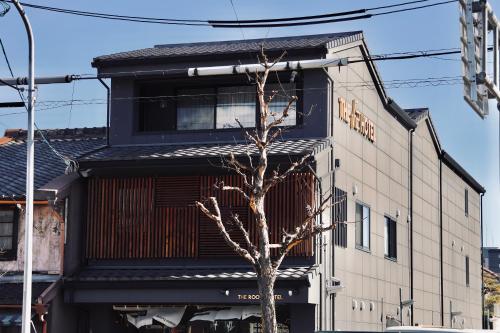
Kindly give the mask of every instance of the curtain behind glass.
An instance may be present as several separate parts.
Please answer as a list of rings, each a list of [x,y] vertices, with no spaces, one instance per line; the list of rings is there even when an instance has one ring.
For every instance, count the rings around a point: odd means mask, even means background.
[[[217,115],[216,128],[232,128],[239,127],[238,123],[235,121],[236,117],[244,127],[255,127],[256,95],[255,87],[238,86],[236,87],[222,87],[218,88],[217,103]]]
[[[272,93],[272,91],[277,91],[277,93],[269,105],[269,111],[276,114],[275,118],[271,116],[269,117],[268,124],[281,116],[285,107],[287,106],[289,101],[292,96],[296,95],[295,84],[291,83],[283,83],[281,84],[267,84],[265,88],[266,92],[266,96],[270,96]],[[295,100],[290,107],[288,112],[288,116],[280,126],[292,126],[296,125],[296,109],[297,103]]]
[[[183,89],[178,91],[177,106],[177,130],[213,129],[214,123],[215,100],[214,89]]]

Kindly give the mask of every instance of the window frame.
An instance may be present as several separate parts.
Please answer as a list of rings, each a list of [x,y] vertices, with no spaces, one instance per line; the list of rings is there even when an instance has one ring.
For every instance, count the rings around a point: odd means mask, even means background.
[[[183,82],[173,85],[173,95],[177,96],[179,90],[190,89],[214,89],[215,93],[214,118],[213,127],[209,129],[189,129],[181,130],[177,129],[177,123],[178,119],[177,112],[177,98],[174,99],[173,105],[175,117],[175,129],[163,130],[152,130],[152,131],[141,129],[142,110],[140,102],[134,103],[136,105],[133,120],[133,135],[140,135],[170,134],[177,133],[210,133],[214,131],[227,132],[242,132],[238,126],[231,128],[217,128],[217,96],[219,87],[246,87],[250,86],[255,88],[255,127],[246,127],[249,129],[255,129],[260,118],[260,108],[257,95],[257,88],[255,84],[245,84],[240,82],[226,83],[210,85],[207,82],[199,85]],[[296,120],[295,125],[287,126],[282,126],[289,129],[300,128],[303,126],[303,85],[302,74],[298,73],[294,82],[290,82],[282,80],[282,84],[287,84],[291,83],[295,84],[295,94],[298,98],[296,105]],[[137,80],[135,84],[134,94],[140,98],[141,91],[142,87],[153,83],[149,79],[143,82]],[[269,78],[267,84],[276,84],[279,82],[273,78]],[[160,79],[156,84],[160,85],[165,84]]]
[[[13,261],[17,260],[18,241],[19,219],[19,209],[15,206],[1,206],[0,210],[5,211],[13,211],[13,215],[12,224],[13,224],[12,231],[12,249],[5,251],[5,253],[0,255],[0,261]]]
[[[364,208],[368,208],[369,212],[368,227],[368,246],[364,246],[363,244],[364,242],[364,238],[361,239],[361,244],[358,243],[357,234],[358,236],[358,230],[357,230],[359,222],[355,220],[355,247],[359,250],[371,253],[371,206],[361,201],[357,200],[355,202],[355,218],[356,220],[356,214],[357,206],[359,205]],[[364,235],[364,231],[362,228],[361,234],[362,236]],[[362,216],[363,223],[365,218],[363,217]]]
[[[397,220],[385,213],[384,218],[384,257],[389,260],[393,261],[397,261],[397,225]],[[391,251],[391,241],[393,238],[394,244],[394,253],[392,256]],[[394,233],[392,238],[391,235],[390,230],[391,232],[390,224],[394,224],[394,228],[392,229]],[[385,233],[387,222],[389,222],[389,226],[387,226],[387,232],[388,230],[387,236]],[[387,253],[386,250],[386,245],[387,247]]]

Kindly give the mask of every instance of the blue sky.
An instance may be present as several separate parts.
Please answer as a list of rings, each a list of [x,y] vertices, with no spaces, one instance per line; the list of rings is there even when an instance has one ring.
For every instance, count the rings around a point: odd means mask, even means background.
[[[169,26],[109,21],[42,11],[28,8],[27,12],[33,25],[36,42],[36,76],[71,74],[91,74],[96,72],[90,65],[92,58],[99,55],[169,43],[235,39],[242,39],[241,30],[222,30],[204,27]],[[444,85],[435,87],[389,89],[388,93],[404,108],[429,107],[443,147],[487,189],[484,205],[485,243],[490,246],[500,246],[500,220],[497,213],[500,202],[499,157],[499,114],[494,103],[490,105],[491,115],[483,121],[463,102],[462,85]],[[302,27],[244,30],[245,38],[263,38],[267,33],[270,37],[358,30],[363,30],[372,54],[459,47],[459,12],[457,2],[422,10],[377,17],[367,20]],[[230,0],[180,1],[150,0],[146,1],[114,0],[65,1],[61,0],[41,1],[31,0],[30,3],[80,10],[96,11],[126,15],[200,19],[235,19]],[[326,0],[305,1],[285,0],[233,0],[239,19],[311,15],[397,3],[396,0],[363,1],[359,0],[342,1]],[[462,75],[458,56],[444,56],[439,59],[423,59],[404,61],[390,61],[377,63],[383,80],[453,76]],[[105,125],[105,105],[85,105],[37,112],[36,120],[40,128],[99,126]],[[22,22],[13,8],[6,16],[0,19],[0,33],[13,67],[16,76],[25,76],[27,72],[27,41]],[[38,101],[57,100],[82,99],[105,99],[105,90],[97,81],[79,81],[74,84],[39,86]],[[21,109],[2,109],[0,113],[0,134],[6,128],[22,128],[26,126],[26,115],[1,116]],[[0,101],[12,101],[17,96],[4,86],[0,91]],[[9,73],[4,61],[0,58],[0,77],[8,77]],[[500,1],[490,1],[500,18]]]

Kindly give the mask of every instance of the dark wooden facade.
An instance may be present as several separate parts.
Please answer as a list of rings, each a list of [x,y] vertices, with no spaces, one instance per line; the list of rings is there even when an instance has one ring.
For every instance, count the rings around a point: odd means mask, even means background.
[[[226,226],[233,238],[244,245],[242,236],[229,221],[230,213],[237,214],[246,226],[254,242],[258,240],[255,225],[247,204],[241,196],[234,192],[224,192],[214,189],[214,184],[221,181],[228,185],[242,185],[239,177],[231,175],[219,176],[157,177],[113,178],[91,178],[88,182],[88,202],[86,232],[86,259],[151,259],[229,257],[235,255],[221,237],[215,223],[204,216],[194,204],[195,200],[204,200],[210,196],[216,196],[223,215],[228,222]],[[282,230],[291,231],[305,219],[307,205],[314,205],[314,177],[308,173],[296,173],[270,191],[266,199],[266,206],[272,242],[277,244],[280,240]],[[294,249],[290,256],[303,257],[312,257],[312,240],[308,240]]]

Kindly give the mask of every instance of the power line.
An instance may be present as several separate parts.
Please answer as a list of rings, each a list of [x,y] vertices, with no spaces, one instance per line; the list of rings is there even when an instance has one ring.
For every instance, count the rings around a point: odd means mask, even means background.
[[[383,6],[339,12],[316,15],[252,20],[217,20],[183,19],[161,18],[152,17],[134,16],[85,11],[38,5],[29,3],[20,3],[25,7],[42,10],[66,14],[104,19],[142,23],[148,23],[172,25],[197,26],[208,26],[216,28],[264,28],[275,27],[298,26],[331,23],[367,19],[376,16],[385,15],[415,10],[437,6],[457,1],[459,0],[448,0],[430,4],[395,10],[377,13],[353,16],[348,15],[362,14],[367,12],[431,1],[433,0],[416,0],[402,3]],[[316,20],[319,18],[329,18],[332,17],[341,17],[339,18],[324,20]],[[287,23],[270,23],[272,22],[289,22]],[[12,0],[6,0],[8,3]]]
[[[214,21],[209,21],[210,25],[215,28],[234,28],[238,27],[245,28],[258,28],[281,27],[302,26],[324,24],[368,19],[373,17],[410,11],[432,7],[446,4],[459,1],[457,0],[448,0],[431,4],[412,7],[408,8],[377,13],[352,16],[338,18],[325,20],[315,20],[300,22],[305,17],[300,17],[298,22],[290,18],[285,21],[293,21],[288,23],[256,23],[245,24],[243,20],[238,23],[217,23]],[[339,13],[333,13],[329,16],[333,16]],[[366,10],[361,10],[360,13],[366,12]]]

